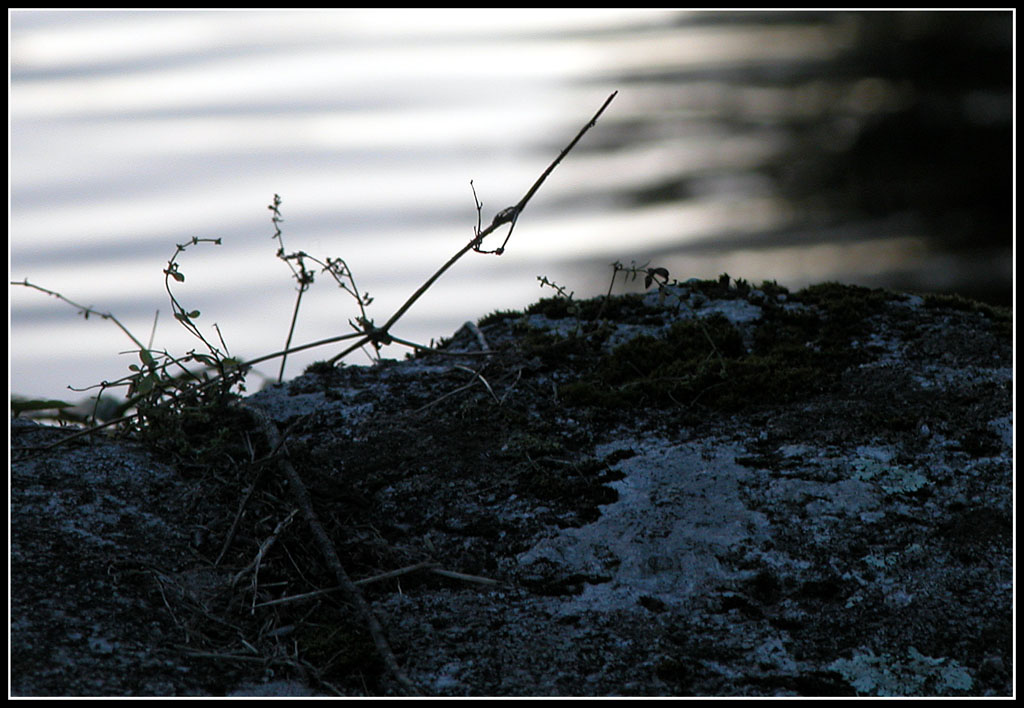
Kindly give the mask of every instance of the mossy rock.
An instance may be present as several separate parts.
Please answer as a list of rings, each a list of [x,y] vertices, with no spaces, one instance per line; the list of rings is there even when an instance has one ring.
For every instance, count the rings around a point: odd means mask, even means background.
[[[277,464],[285,454],[308,489],[323,528],[380,619],[399,661],[424,694],[443,696],[809,696],[928,692],[962,696],[1007,695],[1012,691],[1012,343],[1009,312],[945,297],[922,297],[830,283],[799,290],[724,278],[667,284],[648,293],[577,301],[559,297],[481,318],[477,333],[462,328],[432,352],[371,367],[314,365],[302,376],[249,397],[284,432],[285,444],[274,449],[231,408],[186,410],[165,420],[154,415],[144,458],[137,442],[105,440],[102,446],[28,451],[62,432],[37,425],[16,434],[12,475],[12,682],[18,695],[226,694],[236,685],[295,679],[320,694],[389,695],[399,690],[352,609],[337,595],[311,530],[298,518]],[[898,682],[872,656],[899,662]],[[421,569],[380,579],[383,573],[412,567]]]

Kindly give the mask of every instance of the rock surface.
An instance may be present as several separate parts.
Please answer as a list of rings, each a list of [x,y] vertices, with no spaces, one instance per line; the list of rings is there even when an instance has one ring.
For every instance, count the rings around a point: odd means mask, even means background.
[[[313,367],[304,376],[247,398],[275,420],[345,568],[361,585],[404,671],[424,696],[669,696],[1012,695],[1012,339],[1009,313],[957,299],[912,296],[827,284],[792,294],[770,282],[759,288],[723,278],[608,299],[540,301],[525,313],[496,313],[456,333],[436,354],[369,367]],[[352,609],[338,597],[332,581],[260,435],[227,410],[212,423],[184,425],[141,443],[105,438],[40,450],[68,432],[19,420],[12,421],[12,695],[387,695],[400,692]]]

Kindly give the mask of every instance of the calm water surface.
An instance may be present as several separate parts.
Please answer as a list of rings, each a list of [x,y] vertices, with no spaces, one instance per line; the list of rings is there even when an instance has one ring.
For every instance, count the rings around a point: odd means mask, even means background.
[[[743,172],[777,153],[784,138],[769,124],[740,133],[721,126],[722,94],[712,81],[697,81],[668,97],[654,85],[622,86],[621,76],[688,72],[794,60],[826,60],[853,40],[848,22],[776,23],[760,28],[688,26],[681,13],[622,10],[582,12],[421,11],[261,12],[14,12],[11,16],[11,161],[10,274],[117,317],[141,339],[177,354],[199,346],[171,318],[162,270],[178,245],[194,237],[222,239],[222,246],[196,245],[177,258],[186,279],[174,292],[212,336],[215,322],[233,354],[247,359],[282,348],[296,290],[288,267],[276,258],[268,203],[281,194],[285,248],[347,260],[361,289],[374,297],[369,314],[380,323],[472,234],[476,213],[469,183],[473,179],[487,224],[494,212],[515,202],[613,90],[621,91],[602,119],[549,179],[520,219],[505,256],[469,255],[439,281],[393,331],[398,336],[427,343],[493,310],[522,307],[543,295],[536,278],[542,274],[584,297],[605,290],[611,261],[628,262],[728,234],[753,235],[783,228],[794,216],[760,180]],[[11,287],[11,389],[18,394],[80,399],[65,389],[122,377],[135,359],[130,341],[114,326],[27,288]],[[921,238],[910,223],[889,225],[888,237],[773,249],[705,249],[659,260],[678,277],[713,277],[724,271],[750,280],[777,279],[793,288],[824,277],[865,282],[922,254]],[[306,297],[294,342],[306,342],[346,332],[358,309],[324,276]],[[812,93],[800,104],[763,90],[733,95],[730,112],[816,111]],[[628,203],[616,195],[650,189],[681,173],[693,177],[687,197]],[[326,348],[290,358],[288,375],[339,350]],[[261,373],[276,377],[276,362]]]

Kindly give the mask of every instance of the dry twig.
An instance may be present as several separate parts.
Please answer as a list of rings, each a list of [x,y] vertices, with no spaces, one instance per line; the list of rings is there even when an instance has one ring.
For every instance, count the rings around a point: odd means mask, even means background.
[[[279,467],[285,474],[292,497],[302,513],[312,533],[320,552],[347,600],[355,607],[368,629],[379,654],[393,677],[402,687],[412,694],[418,693],[417,689],[398,664],[379,622],[358,588],[351,580],[342,565],[336,549],[314,511],[309,493],[297,471],[288,458],[287,448],[282,448],[283,454],[279,460]],[[274,422],[259,408],[250,404],[242,404],[241,408],[251,417],[264,434],[270,446],[277,449],[280,442],[280,434]]]

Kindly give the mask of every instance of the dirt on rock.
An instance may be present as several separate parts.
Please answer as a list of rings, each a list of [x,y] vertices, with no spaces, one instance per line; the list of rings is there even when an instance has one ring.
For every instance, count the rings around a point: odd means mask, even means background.
[[[957,298],[909,295],[828,283],[792,293],[772,282],[757,286],[724,278],[671,284],[644,294],[590,300],[544,299],[525,312],[496,312],[458,331],[431,353],[365,367],[314,365],[302,376],[244,399],[273,419],[286,442],[277,450],[231,408],[141,442],[112,439],[39,450],[67,432],[20,421],[12,423],[12,695],[394,695],[402,692],[354,609],[345,602],[276,465],[286,454],[309,490],[317,516],[380,623],[400,666],[422,696],[1012,696],[1013,355],[1011,313]]]

